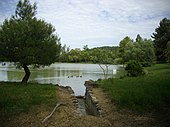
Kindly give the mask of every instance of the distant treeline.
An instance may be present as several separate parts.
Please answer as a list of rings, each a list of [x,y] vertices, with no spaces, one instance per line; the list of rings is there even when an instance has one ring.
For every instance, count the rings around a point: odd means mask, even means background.
[[[113,63],[117,53],[116,52],[118,51],[118,47],[113,47],[115,46],[111,47],[110,46],[98,47],[89,49],[87,45],[84,46],[83,50],[79,49],[80,48],[72,49],[70,50],[68,46],[67,48],[65,44],[62,48],[62,49],[59,61],[62,62],[69,62],[76,63],[80,62],[87,63],[111,63],[109,64]]]
[[[59,61],[62,62],[71,62],[76,63],[80,62],[89,63],[94,63],[113,64],[124,64],[130,60],[136,60],[144,64],[151,64],[156,60],[153,43],[152,40],[148,39],[144,39],[139,35],[137,35],[137,37],[135,41],[129,38],[128,36],[123,39],[120,43],[119,46],[106,46],[93,48],[89,49],[87,44],[83,48],[83,50],[78,49],[72,49],[70,50],[65,44],[62,48],[62,49]]]

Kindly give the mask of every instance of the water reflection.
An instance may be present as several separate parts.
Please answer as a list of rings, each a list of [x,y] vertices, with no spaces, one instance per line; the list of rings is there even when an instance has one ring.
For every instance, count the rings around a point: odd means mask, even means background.
[[[95,80],[105,77],[103,75],[102,69],[96,64],[79,64],[59,63],[55,63],[57,64],[52,64],[51,66],[43,68],[38,68],[34,69],[30,67],[31,73],[30,79],[29,80],[30,82],[47,83],[57,84],[65,86],[71,86],[75,92],[76,95],[84,95],[85,90],[84,83],[85,81],[90,79]],[[13,66],[8,63],[6,66],[4,66],[0,65],[0,81],[21,81],[21,80],[24,75],[24,72],[25,71],[16,69],[15,66]],[[109,76],[111,77],[115,77],[117,73],[117,71],[112,71],[120,69],[120,66],[112,65],[110,65],[109,68]]]

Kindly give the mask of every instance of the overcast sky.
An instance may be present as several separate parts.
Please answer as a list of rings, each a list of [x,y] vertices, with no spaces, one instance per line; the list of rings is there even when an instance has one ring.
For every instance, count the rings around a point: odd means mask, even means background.
[[[52,24],[56,29],[57,34],[61,37],[61,43],[71,47],[72,48],[81,48],[85,45],[88,45],[91,49],[92,47],[107,46],[105,45],[113,46],[118,45],[121,40],[126,36],[130,36],[134,40],[138,34],[145,38],[151,38],[152,33],[154,32],[156,27],[158,27],[160,20],[165,17],[170,18],[170,0],[31,0],[32,3],[35,2],[37,3],[37,17],[43,19],[48,22]],[[9,18],[15,12],[15,8],[18,0],[0,0],[0,23],[2,23],[5,18]]]

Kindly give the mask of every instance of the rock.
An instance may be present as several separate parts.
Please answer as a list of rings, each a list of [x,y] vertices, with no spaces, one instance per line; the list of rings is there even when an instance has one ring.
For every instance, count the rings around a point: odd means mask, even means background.
[[[88,90],[89,94],[93,94],[92,90]]]
[[[96,100],[93,100],[96,105],[99,101],[98,100],[98,99],[94,99]]]
[[[92,96],[91,96],[93,101],[97,99],[96,97]]]
[[[98,110],[101,116],[102,115],[104,114],[104,111],[101,109],[99,110]]]
[[[97,110],[101,110],[101,107],[97,107]]]
[[[69,94],[74,94],[74,93],[73,89],[69,86],[64,87],[69,90],[68,91],[71,93]]]
[[[92,80],[88,80],[90,81],[85,81],[85,84],[83,84],[87,87],[85,88],[91,89],[92,88],[96,88],[97,86],[97,84]]]
[[[97,102],[96,105],[97,110],[101,110],[101,108]]]
[[[72,93],[71,96],[72,98],[75,97],[75,94]]]
[[[78,103],[78,101],[75,97],[75,99],[73,99],[73,103]]]

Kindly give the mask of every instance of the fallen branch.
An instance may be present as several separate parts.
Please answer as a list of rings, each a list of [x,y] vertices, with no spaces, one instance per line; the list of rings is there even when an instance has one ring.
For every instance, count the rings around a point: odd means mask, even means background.
[[[42,122],[43,123],[47,121],[53,114],[57,108],[58,107],[62,105],[67,105],[62,103],[57,103],[56,105],[50,114],[45,118],[44,119]]]

